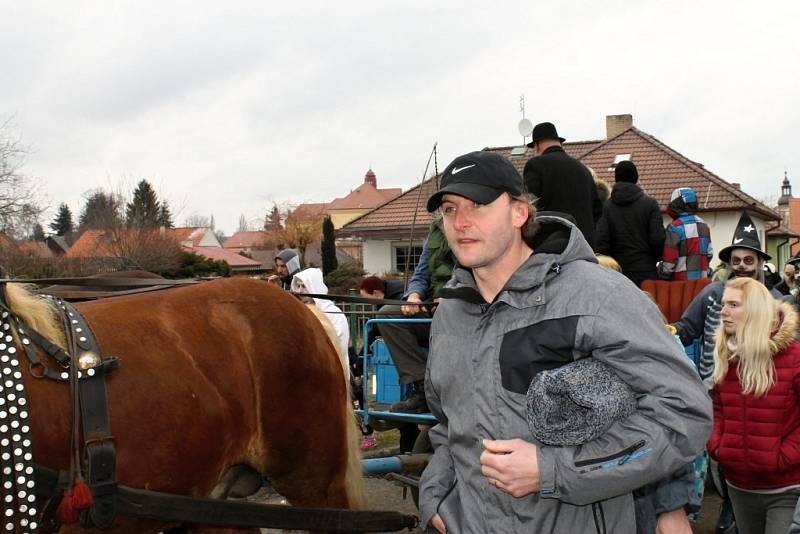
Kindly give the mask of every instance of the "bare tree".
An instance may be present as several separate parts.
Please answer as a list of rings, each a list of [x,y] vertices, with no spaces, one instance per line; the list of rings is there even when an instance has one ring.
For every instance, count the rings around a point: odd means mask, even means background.
[[[305,265],[305,255],[308,245],[320,239],[322,234],[323,214],[310,214],[296,210],[289,213],[286,217],[285,224],[283,228],[268,233],[273,240],[277,243],[278,248],[287,247],[296,248],[300,255],[301,263]]]
[[[41,203],[40,184],[36,180],[21,173],[27,151],[21,145],[20,141],[11,134],[10,118],[0,122],[0,229],[10,236],[21,238],[30,233],[31,229],[38,221],[43,210]]]
[[[211,227],[211,219],[207,216],[196,214],[192,214],[185,219],[183,223],[183,227]]]

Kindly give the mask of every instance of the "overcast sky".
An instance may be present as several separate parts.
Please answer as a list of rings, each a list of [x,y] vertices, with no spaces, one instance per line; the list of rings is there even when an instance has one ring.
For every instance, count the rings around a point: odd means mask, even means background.
[[[454,156],[484,147],[521,144],[519,96],[526,96],[526,114],[533,122],[552,121],[569,141],[605,138],[605,115],[631,113],[635,125],[757,197],[778,194],[785,169],[800,195],[800,30],[800,2],[673,1],[565,2],[457,2],[453,1],[291,2],[20,2],[0,0],[0,117],[12,117],[14,131],[31,150],[22,171],[42,180],[50,206],[66,201],[77,219],[84,193],[95,188],[129,189],[144,177],[170,202],[179,224],[192,215],[214,215],[217,227],[229,234],[237,229],[240,213],[257,225],[273,202],[329,201],[357,187],[371,164],[381,187],[411,187],[419,181],[434,142],[438,142],[440,171]]]

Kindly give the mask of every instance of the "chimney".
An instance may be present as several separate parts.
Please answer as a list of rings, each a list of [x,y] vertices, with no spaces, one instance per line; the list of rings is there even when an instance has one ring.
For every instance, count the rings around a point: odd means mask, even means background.
[[[618,135],[633,126],[633,122],[632,115],[628,114],[624,114],[620,115],[607,115],[606,120],[607,140]]]

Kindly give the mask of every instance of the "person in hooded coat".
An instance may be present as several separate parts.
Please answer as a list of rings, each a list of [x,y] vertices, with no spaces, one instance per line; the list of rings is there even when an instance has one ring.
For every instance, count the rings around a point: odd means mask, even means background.
[[[689,187],[676,188],[672,193],[667,212],[673,219],[666,229],[666,236],[659,273],[661,279],[677,281],[692,280],[708,277],[709,269],[709,263],[713,257],[713,251],[709,226],[695,212],[698,206],[697,197],[695,191]]]
[[[317,308],[325,313],[333,325],[340,343],[340,354],[347,356],[350,339],[349,325],[345,316],[341,309],[330,300],[313,297],[313,302]],[[328,288],[324,282],[321,269],[317,268],[309,268],[295,274],[291,283],[291,290],[297,293],[324,294],[328,294]]]
[[[625,160],[619,163],[615,169],[615,181],[609,200],[603,207],[603,214],[597,226],[597,239],[595,252],[612,256],[620,264],[623,274],[639,287],[644,280],[657,278],[656,263],[660,261],[665,239],[665,235],[660,208],[656,200],[645,194],[637,184],[639,178],[637,169],[633,162]]]

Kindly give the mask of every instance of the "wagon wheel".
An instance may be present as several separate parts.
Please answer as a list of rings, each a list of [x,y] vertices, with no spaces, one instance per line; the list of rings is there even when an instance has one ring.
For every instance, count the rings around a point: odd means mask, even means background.
[[[429,431],[430,427],[426,426],[421,429],[412,449],[412,454],[423,453],[432,453],[433,451],[431,442],[429,436]],[[419,510],[419,487],[410,487],[413,503]]]

